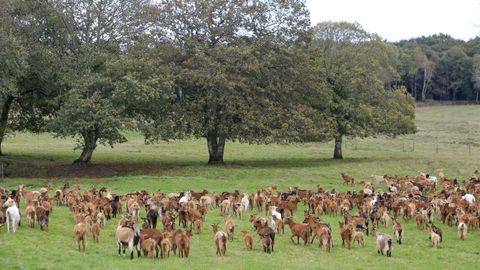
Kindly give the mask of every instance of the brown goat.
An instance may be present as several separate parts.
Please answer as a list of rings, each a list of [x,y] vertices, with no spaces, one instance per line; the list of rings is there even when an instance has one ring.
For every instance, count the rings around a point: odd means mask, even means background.
[[[301,237],[304,242],[304,245],[310,244],[309,241],[310,233],[310,229],[308,224],[294,222],[292,218],[288,218],[285,222],[289,225],[292,234],[290,238],[293,244],[294,242],[293,238],[296,236],[297,238],[297,244],[299,244],[299,240]]]
[[[234,222],[230,217],[226,217],[225,220],[225,227],[227,235],[229,241],[233,241],[233,238],[235,226]]]
[[[101,228],[100,224],[96,223],[93,224],[91,229],[94,240],[94,241],[98,243],[99,241],[99,237]]]
[[[270,237],[269,236],[265,236],[263,237],[262,238],[262,245],[265,253],[269,253],[270,255],[271,251],[271,245],[272,241]]]
[[[190,247],[190,237],[192,234],[191,230],[189,229],[188,228],[185,234],[181,233],[176,235],[175,239],[176,245],[178,249],[178,256],[182,258],[184,257],[188,259]]]
[[[85,251],[87,243],[87,226],[85,223],[81,222],[81,223],[76,224],[74,228],[75,239],[78,245],[79,252],[80,251]],[[82,245],[82,250],[80,244],[80,242]]]
[[[458,232],[461,240],[465,240],[466,235],[467,233],[468,227],[464,222],[460,222],[460,224],[458,226]]]
[[[340,222],[339,223],[340,233],[342,240],[342,246],[345,246],[345,242],[347,244],[347,248],[350,249],[351,244],[352,240],[352,231],[344,226],[344,223]]]
[[[227,247],[226,242],[227,244],[227,235],[226,233],[222,231],[218,231],[218,224],[214,224],[212,225],[214,236],[214,240],[217,249],[216,254],[220,256],[224,256],[226,255]]]
[[[253,246],[253,238],[249,232],[244,230],[243,232],[242,230],[243,236],[244,234],[243,239],[247,250],[252,250]]]
[[[352,187],[353,186],[355,181],[354,177],[349,175],[347,175],[343,173],[341,173],[342,178],[344,182],[344,184],[346,184],[348,185],[350,182]]]
[[[172,248],[172,244],[169,238],[165,236],[161,242],[162,257],[164,256],[169,257],[170,252]]]
[[[141,249],[143,252],[144,256],[149,257],[153,257],[157,247],[157,243],[154,239],[150,238],[144,239],[146,238],[140,238],[140,245]]]
[[[436,233],[430,228],[429,230],[429,234],[432,244],[433,247],[438,248],[439,246],[440,240],[440,236]]]
[[[403,228],[401,224],[396,220],[394,220],[394,226],[393,224],[394,233],[396,237],[397,241],[397,243],[401,245],[402,244],[403,232]]]
[[[196,219],[194,222],[194,227],[196,234],[200,234],[202,229],[203,223],[202,219]]]

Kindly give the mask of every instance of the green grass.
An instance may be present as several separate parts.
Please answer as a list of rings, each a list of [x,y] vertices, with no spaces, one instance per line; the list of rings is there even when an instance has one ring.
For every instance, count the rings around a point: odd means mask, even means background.
[[[341,184],[339,172],[347,172],[359,179],[368,179],[372,173],[381,174],[414,175],[419,171],[433,172],[442,168],[447,176],[465,179],[480,165],[480,106],[439,106],[417,108],[418,134],[394,138],[346,139],[345,160],[335,161],[330,159],[333,149],[332,143],[320,143],[289,145],[246,145],[235,143],[227,143],[225,157],[227,165],[218,167],[206,166],[206,144],[203,140],[195,141],[178,141],[145,146],[140,135],[127,132],[129,142],[112,148],[100,147],[94,154],[94,163],[113,168],[122,175],[114,178],[70,178],[50,179],[45,176],[49,167],[70,163],[80,152],[73,152],[74,141],[57,139],[48,134],[37,135],[21,133],[9,137],[5,143],[4,148],[11,175],[0,186],[12,188],[23,182],[30,189],[36,189],[50,182],[56,187],[66,182],[81,184],[82,189],[105,186],[121,193],[145,188],[150,191],[175,192],[189,189],[200,190],[205,188],[216,192],[237,190],[252,192],[259,188],[274,184],[283,189],[293,186],[304,188],[313,188],[318,184],[324,187],[345,191],[349,189]],[[440,225],[444,232],[444,241],[438,250],[432,249],[426,231],[419,231],[413,222],[405,223],[405,242],[401,246],[394,244],[393,257],[387,259],[376,254],[374,238],[369,237],[365,249],[357,246],[350,250],[341,247],[337,222],[341,217],[321,217],[333,225],[334,247],[330,254],[317,248],[317,242],[310,247],[298,246],[289,242],[290,230],[286,227],[286,235],[277,237],[276,252],[268,256],[260,251],[260,240],[255,236],[254,251],[247,252],[241,240],[241,230],[246,229],[252,231],[252,226],[245,220],[235,220],[237,224],[234,242],[228,244],[227,256],[223,258],[216,257],[210,224],[222,221],[217,209],[209,213],[201,235],[194,235],[192,239],[191,258],[181,259],[173,256],[167,259],[136,258],[132,261],[116,255],[114,232],[117,220],[109,221],[102,233],[98,245],[90,236],[86,254],[78,253],[73,237],[73,217],[66,207],[55,207],[51,219],[49,232],[28,228],[25,222],[16,234],[7,234],[5,227],[0,234],[0,265],[15,269],[135,269],[158,267],[169,269],[383,269],[452,269],[460,265],[464,269],[477,269],[479,255],[477,244],[480,240],[480,232],[470,231],[466,241],[459,241],[456,229]],[[304,207],[301,206],[294,219],[301,220]],[[381,230],[393,235],[391,227]],[[22,202],[21,211],[25,208]]]

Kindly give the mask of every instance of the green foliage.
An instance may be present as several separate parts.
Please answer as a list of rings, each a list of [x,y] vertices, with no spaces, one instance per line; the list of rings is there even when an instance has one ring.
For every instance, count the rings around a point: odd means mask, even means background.
[[[385,90],[385,85],[398,76],[393,66],[395,53],[393,48],[383,42],[375,35],[367,33],[358,24],[328,22],[321,23],[314,27],[314,42],[323,52],[321,63],[326,67],[320,70],[320,75],[327,84],[328,89],[332,94],[332,103],[327,114],[335,120],[333,135],[336,139],[343,136],[366,137],[378,134],[394,135],[410,133],[414,131],[414,104],[408,97],[402,96],[403,90]]]
[[[119,132],[129,126],[122,119],[121,112],[118,107],[112,104],[111,100],[94,90],[102,88],[112,87],[112,82],[105,78],[91,77],[69,92],[69,97],[65,103],[57,113],[56,118],[49,123],[48,128],[55,132],[56,136],[61,137],[77,137],[77,147],[82,149],[89,148],[95,149],[97,140],[102,145],[108,144],[113,147],[113,144],[125,142],[126,138]]]

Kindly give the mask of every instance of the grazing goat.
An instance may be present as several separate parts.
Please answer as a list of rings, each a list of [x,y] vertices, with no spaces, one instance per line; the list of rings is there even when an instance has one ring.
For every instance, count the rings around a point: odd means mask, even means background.
[[[467,225],[463,222],[460,222],[458,226],[458,232],[461,240],[465,240],[465,239],[468,229]]]
[[[342,178],[344,182],[344,184],[348,185],[350,182],[352,187],[353,186],[355,181],[354,177],[349,175],[347,175],[343,173],[341,173]]]
[[[391,257],[392,255],[392,240],[390,236],[386,234],[378,233],[377,234],[376,244],[377,246],[377,253],[380,254],[385,255],[385,253],[387,257]]]
[[[227,235],[226,233],[222,231],[218,231],[218,224],[214,224],[212,225],[214,236],[214,241],[216,245],[217,251],[216,249],[216,254],[220,256],[224,256],[226,255],[227,247]]]
[[[243,236],[244,234],[243,239],[247,250],[252,250],[253,246],[253,238],[249,232],[244,230],[243,232],[242,230]]]
[[[74,228],[75,239],[77,243],[78,247],[78,250],[81,251],[85,252],[85,251],[87,244],[87,226],[85,223],[81,222],[77,224],[76,224]],[[79,244],[82,244],[82,248],[81,250],[81,245]]]
[[[3,208],[7,208],[6,213],[7,232],[9,233],[10,231],[10,223],[13,233],[15,233],[20,223],[20,213],[18,208],[17,205],[13,199],[10,198],[9,197],[3,205]]]
[[[396,237],[397,241],[397,243],[401,245],[402,244],[403,232],[403,228],[401,224],[396,220],[395,219],[393,227],[394,233]]]
[[[286,219],[285,224],[286,222],[289,226],[292,234],[290,238],[293,244],[294,242],[294,237],[297,237],[297,244],[299,244],[299,240],[301,237],[304,242],[304,245],[310,244],[309,241],[310,233],[310,229],[308,224],[294,222],[292,218],[291,217]]]
[[[92,226],[91,230],[94,241],[98,243],[99,241],[99,239],[101,227],[99,223],[94,223]]]

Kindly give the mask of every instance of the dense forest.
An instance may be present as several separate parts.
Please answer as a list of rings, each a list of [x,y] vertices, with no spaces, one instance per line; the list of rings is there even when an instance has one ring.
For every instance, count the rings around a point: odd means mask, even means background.
[[[112,146],[126,141],[123,130],[134,130],[144,135],[147,144],[170,139],[202,138],[206,140],[210,164],[222,163],[226,141],[256,144],[334,141],[334,158],[342,158],[342,137],[395,136],[415,132],[415,99],[477,100],[480,86],[480,40],[464,42],[442,35],[420,38],[393,44],[351,22],[322,22],[312,27],[304,0],[213,0],[175,0],[161,1],[139,0],[0,0],[0,146],[6,134],[19,131],[50,132],[59,138],[74,137],[81,152],[75,163],[88,164],[98,144]]]
[[[397,71],[401,75],[401,79],[398,83],[403,84],[416,100],[423,101],[427,99],[440,100],[450,100],[452,101],[463,100],[479,103],[480,77],[480,37],[468,41],[458,40],[444,34],[438,34],[433,36],[421,37],[402,41],[395,43],[399,51],[397,63]]]

